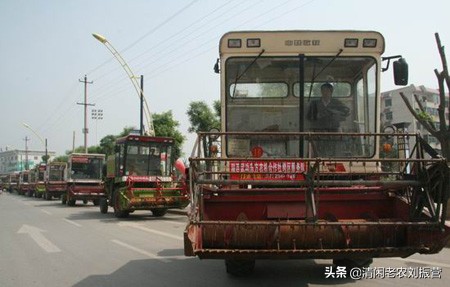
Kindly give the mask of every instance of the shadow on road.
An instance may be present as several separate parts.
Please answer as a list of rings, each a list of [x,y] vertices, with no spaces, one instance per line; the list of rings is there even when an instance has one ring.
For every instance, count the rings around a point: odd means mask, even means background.
[[[72,286],[79,287],[101,286],[105,287],[126,286],[199,286],[217,287],[224,286],[281,286],[285,287],[290,286],[300,287],[315,284],[327,285],[346,284],[355,281],[348,279],[325,279],[325,267],[330,265],[309,260],[274,261],[266,260],[257,261],[254,273],[247,277],[234,277],[226,274],[224,260],[200,260],[196,258],[178,258],[165,262],[156,259],[140,260],[132,260],[111,274],[99,275],[91,275]],[[181,249],[162,251],[158,255],[173,256],[179,256],[183,253]]]
[[[179,218],[183,216],[159,217],[154,217],[151,212],[147,212],[137,211],[126,218],[122,218],[120,219],[116,218],[112,212],[108,212],[107,214],[103,214],[100,212],[98,207],[94,207],[88,210],[85,209],[77,211],[76,207],[70,207],[75,211],[66,217],[67,219],[76,221],[79,220],[99,220],[102,222],[108,223],[129,222],[149,222],[156,221],[179,222]],[[187,223],[187,217],[185,217]]]

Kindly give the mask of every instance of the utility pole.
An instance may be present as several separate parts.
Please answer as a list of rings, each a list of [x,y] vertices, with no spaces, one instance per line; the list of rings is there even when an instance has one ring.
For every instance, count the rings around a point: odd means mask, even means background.
[[[76,152],[75,151],[75,131],[73,131],[73,138],[72,153]]]
[[[144,77],[142,74],[140,77],[140,89],[141,87],[140,94],[140,134],[141,136],[144,135],[144,126],[143,122],[144,104],[144,96],[143,92],[144,86]]]
[[[84,143],[85,153],[88,153],[87,142],[88,127],[87,126],[87,106],[95,106],[95,104],[93,104],[87,103],[87,84],[93,84],[93,81],[88,82],[87,80],[87,76],[85,74],[84,80],[80,80],[78,81],[84,83],[84,102],[82,103],[76,103],[79,105],[83,105],[84,107],[84,127],[83,131],[84,135]]]
[[[29,169],[28,160],[28,141],[30,140],[27,136],[23,139],[25,142],[25,170],[28,170]]]

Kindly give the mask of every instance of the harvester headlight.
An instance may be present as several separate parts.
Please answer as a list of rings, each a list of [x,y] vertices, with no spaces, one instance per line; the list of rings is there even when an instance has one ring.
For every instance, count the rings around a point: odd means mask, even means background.
[[[392,150],[392,145],[388,143],[384,143],[386,144],[383,144],[383,151],[387,153],[391,152]]]
[[[241,48],[242,44],[241,41],[241,39],[228,39],[228,48]]]
[[[376,47],[377,43],[377,39],[370,39],[368,38],[363,40],[363,47],[372,48]]]
[[[251,39],[247,39],[247,47],[252,48],[256,47],[260,47],[261,46],[261,42],[259,38],[249,38]]]
[[[211,144],[210,149],[211,154],[216,155],[218,152],[218,146],[216,145],[212,145]]]
[[[354,38],[346,38],[344,44],[345,47],[357,47],[358,45],[358,39]]]
[[[263,148],[259,146],[256,146],[251,149],[251,153],[254,158],[259,158],[263,156],[264,152]]]

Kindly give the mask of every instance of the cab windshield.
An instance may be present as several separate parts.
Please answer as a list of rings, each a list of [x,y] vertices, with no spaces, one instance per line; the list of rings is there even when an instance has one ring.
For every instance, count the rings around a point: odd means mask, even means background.
[[[252,57],[235,57],[227,59],[225,64],[226,86],[226,131],[231,132],[310,132],[313,136],[308,139],[293,136],[272,138],[268,136],[229,136],[227,143],[227,156],[249,156],[253,147],[262,148],[265,157],[297,157],[301,154],[305,156],[354,157],[370,157],[375,153],[374,138],[365,136],[343,136],[335,143],[336,137],[319,136],[320,133],[365,133],[374,132],[376,127],[376,60],[371,57],[304,57],[300,61],[299,57],[261,57],[256,59]],[[303,93],[299,92],[303,86]]]
[[[152,142],[128,142],[126,146],[126,161],[125,165],[126,175],[147,176],[170,176],[171,172],[171,162],[172,146],[166,143]]]
[[[65,165],[49,165],[49,181],[63,181],[64,179]]]
[[[101,173],[104,160],[100,158],[88,158],[84,157],[76,158],[72,158],[71,175],[71,179],[91,179],[100,180],[102,173]]]

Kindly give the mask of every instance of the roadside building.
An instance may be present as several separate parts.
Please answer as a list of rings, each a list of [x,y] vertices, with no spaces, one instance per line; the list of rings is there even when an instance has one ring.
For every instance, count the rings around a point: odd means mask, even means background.
[[[33,168],[36,165],[42,162],[42,158],[45,154],[45,151],[27,150],[19,150],[15,149],[11,150],[7,149],[0,149],[0,174],[6,174],[20,171]],[[51,161],[55,156],[55,152],[48,152]]]
[[[431,118],[435,126],[439,131],[439,124],[438,107],[440,102],[439,97],[439,90],[428,88],[422,85],[420,86],[410,85],[406,87],[381,93],[381,118],[382,128],[392,125],[400,125],[403,123],[406,128],[408,133],[419,133],[436,151],[441,152],[440,142],[426,130],[412,115],[400,95],[401,91],[409,100],[409,101],[415,110],[419,111],[419,106],[414,98],[414,94],[417,95],[426,112]],[[449,96],[447,92],[445,106],[448,107]],[[449,112],[446,108],[446,121],[448,124]],[[410,148],[416,143],[410,141]]]

